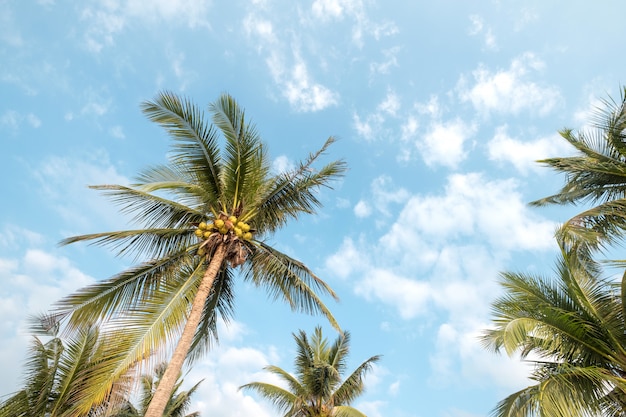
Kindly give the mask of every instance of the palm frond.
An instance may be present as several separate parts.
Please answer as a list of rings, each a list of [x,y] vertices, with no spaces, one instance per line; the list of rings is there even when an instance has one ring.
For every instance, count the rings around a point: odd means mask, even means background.
[[[221,162],[218,145],[218,138],[214,128],[205,121],[203,113],[195,104],[170,92],[165,91],[161,93],[152,101],[143,102],[142,109],[149,119],[161,125],[175,141],[173,161],[183,163],[199,178],[208,195],[213,195],[218,201],[221,197],[222,190],[221,177]]]
[[[302,263],[260,241],[257,245],[252,247],[250,254],[242,272],[245,280],[249,280],[258,286],[264,287],[274,299],[282,299],[288,303],[293,310],[300,311],[310,314],[320,313],[325,316],[332,326],[341,331],[336,320],[316,292],[328,295],[335,299],[339,299],[330,286],[318,277]]]
[[[98,233],[70,237],[63,240],[61,244],[65,245],[81,241],[93,241],[92,244],[107,247],[117,252],[116,256],[133,255],[135,260],[141,256],[149,259],[170,257],[189,247],[197,244],[197,240],[191,228],[182,230],[178,228],[143,229]]]
[[[345,405],[340,405],[342,406],[338,406],[334,407],[333,412],[333,417],[368,417],[363,413],[358,410],[358,409]]]
[[[322,148],[293,170],[282,173],[276,176],[271,188],[258,204],[259,209],[256,215],[259,219],[259,224],[264,226],[263,230],[271,233],[282,227],[288,220],[296,219],[301,213],[312,214],[321,204],[316,195],[317,191],[320,187],[330,187],[330,182],[339,178],[347,171],[347,164],[341,160],[334,161],[319,169],[311,168],[314,161],[324,153],[330,144],[334,143],[334,138],[329,138]]]
[[[177,270],[191,262],[192,258],[188,256],[187,249],[167,259],[150,261],[131,268],[109,279],[83,288],[53,304],[53,314],[59,318],[68,318],[69,330],[85,325],[89,326],[102,320],[107,320],[117,314],[135,310],[135,306],[143,300],[150,298],[160,285],[165,285],[167,278],[173,276]]]
[[[278,386],[262,382],[251,382],[240,387],[239,389],[255,391],[263,397],[271,402],[280,412],[285,413],[293,409],[296,403],[297,396],[290,392]]]
[[[601,415],[605,406],[604,400],[609,392],[614,379],[603,370],[595,367],[576,367],[565,364],[557,364],[546,369],[541,368],[537,371],[535,376],[539,381],[536,385],[530,386],[511,395],[499,403],[492,413],[493,417],[534,416],[538,415],[553,416],[589,417]]]
[[[244,210],[249,205],[254,208],[253,202],[246,199],[253,198],[265,187],[270,168],[270,163],[262,142],[255,127],[245,120],[244,112],[230,95],[224,94],[210,106],[213,116],[213,122],[219,128],[226,140],[224,151],[222,183],[224,192],[223,211],[230,213],[234,213],[240,210]]]
[[[335,391],[333,395],[337,404],[349,405],[364,392],[365,387],[364,382],[365,375],[372,369],[373,364],[379,361],[383,357],[379,355],[376,355],[371,357],[359,365],[341,384]]]

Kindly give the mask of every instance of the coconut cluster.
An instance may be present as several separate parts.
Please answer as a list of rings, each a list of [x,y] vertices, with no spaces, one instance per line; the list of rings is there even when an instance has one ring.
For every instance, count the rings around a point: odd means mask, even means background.
[[[240,220],[235,215],[228,216],[221,214],[219,217],[211,222],[200,222],[194,233],[201,239],[208,239],[212,234],[217,233],[224,235],[232,234],[241,239],[247,240],[251,240],[253,235],[252,234],[250,225]]]

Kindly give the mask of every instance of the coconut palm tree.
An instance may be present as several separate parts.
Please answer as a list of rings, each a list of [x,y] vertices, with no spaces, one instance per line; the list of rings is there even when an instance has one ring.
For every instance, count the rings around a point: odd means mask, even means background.
[[[626,87],[622,89],[621,99],[617,101],[610,98],[603,101],[602,107],[598,108],[592,120],[592,129],[575,133],[571,128],[560,131],[561,136],[577,150],[573,156],[544,159],[537,162],[550,167],[556,171],[565,174],[566,180],[565,184],[558,193],[532,202],[531,205],[538,206],[553,204],[590,204],[591,207],[576,215],[563,224],[558,234],[558,238],[568,245],[574,245],[578,242],[578,250],[588,253],[613,243],[622,236],[626,228]]]
[[[331,344],[323,337],[321,328],[317,326],[310,340],[305,332],[301,330],[294,337],[297,347],[297,353],[294,362],[295,376],[277,366],[266,366],[266,370],[280,378],[286,384],[286,388],[263,382],[252,382],[239,387],[241,389],[254,391],[271,401],[285,417],[365,417],[364,414],[349,405],[364,392],[364,376],[381,357],[377,355],[371,357],[361,364],[348,376],[342,380],[346,371],[350,340],[350,332],[344,332]]]
[[[123,327],[126,339],[119,343],[128,353],[110,378],[111,383],[135,363],[148,357],[157,358],[169,341],[178,340],[146,415],[152,417],[161,417],[186,357],[193,360],[199,357],[217,337],[216,328],[218,317],[228,321],[233,312],[235,268],[243,280],[268,290],[272,298],[285,300],[293,309],[310,313],[321,313],[338,329],[337,323],[320,296],[337,297],[331,288],[302,263],[266,243],[269,236],[303,214],[313,214],[321,204],[318,191],[343,175],[346,169],[344,161],[336,160],[316,169],[313,165],[335,140],[331,136],[318,151],[285,172],[273,172],[267,149],[253,125],[245,119],[244,112],[231,96],[224,94],[210,106],[212,124],[198,107],[188,100],[169,92],[162,92],[152,101],[144,102],[142,109],[149,119],[162,126],[173,140],[169,163],[144,170],[132,186],[104,185],[92,187],[105,193],[140,225],[138,229],[91,234],[66,238],[62,244],[86,241],[114,249],[118,255],[129,255],[141,262],[107,280],[82,289],[60,301],[56,306],[56,314],[65,320],[69,330],[96,323],[106,323],[110,327]]]
[[[103,337],[95,327],[82,328],[69,339],[63,340],[57,336],[58,325],[47,326],[45,331],[38,330],[32,341],[26,364],[24,387],[0,403],[0,417],[85,417],[105,416],[108,403],[115,403],[125,395],[130,385],[128,378],[118,378],[115,384],[98,400],[92,401],[92,409],[85,411],[80,408],[84,395],[90,395],[92,389],[102,385],[111,369],[116,366],[119,353],[114,347],[115,338],[110,336]]]
[[[147,374],[142,375],[140,383],[139,407],[135,407],[128,398],[110,417],[143,417],[145,414],[157,387],[166,369],[166,364],[162,363],[157,366],[153,375]],[[179,392],[180,387],[184,381],[179,379],[171,395],[162,417],[200,417],[200,412],[194,412],[186,415],[186,410],[190,407],[191,396],[197,389],[202,381],[198,382],[188,390]]]
[[[497,417],[530,417],[625,416],[626,409],[626,272],[620,283],[603,278],[596,263],[584,258],[577,258],[576,253],[562,250],[554,278],[509,272],[502,274],[501,281],[505,294],[493,303],[493,328],[485,332],[482,339],[486,347],[496,352],[503,350],[510,355],[518,354],[535,366],[531,376],[535,383],[512,394],[499,403],[492,414]]]

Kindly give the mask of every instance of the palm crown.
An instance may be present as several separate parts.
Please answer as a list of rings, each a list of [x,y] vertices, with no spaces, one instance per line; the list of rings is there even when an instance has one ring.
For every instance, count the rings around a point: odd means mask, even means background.
[[[181,336],[169,365],[174,369],[165,375],[158,389],[171,390],[187,352],[192,360],[202,354],[217,337],[216,324],[219,315],[227,322],[233,313],[233,293],[234,268],[240,266],[241,278],[267,289],[273,298],[284,300],[294,309],[310,313],[321,313],[338,329],[337,323],[318,294],[337,297],[330,287],[303,264],[265,243],[265,238],[301,215],[314,213],[320,205],[317,190],[344,174],[346,164],[338,159],[319,168],[312,166],[334,141],[332,137],[317,151],[289,171],[273,173],[267,149],[253,125],[246,121],[243,111],[231,96],[225,94],[210,106],[212,124],[194,103],[164,91],[152,101],[145,102],[142,107],[148,118],[162,126],[174,140],[168,164],[145,169],[132,186],[106,185],[91,187],[105,193],[140,225],[139,229],[91,234],[66,238],[62,244],[87,241],[113,248],[119,254],[146,260],[109,279],[78,291],[56,303],[56,315],[66,319],[70,329],[105,321],[108,327],[124,328],[125,338],[118,344],[128,352],[114,375],[120,375],[136,363],[157,352],[169,341]],[[164,394],[156,396],[164,408],[166,399]]]
[[[166,364],[162,363],[157,366],[154,371],[154,375],[146,374],[142,375],[140,379],[140,393],[137,407],[128,399],[121,405],[117,411],[113,413],[110,417],[143,417],[150,403],[156,389],[166,369]],[[181,377],[177,382],[164,410],[163,417],[199,417],[201,413],[197,412],[187,413],[186,411],[189,407],[191,403],[191,397],[197,389],[202,381],[197,383],[187,390],[179,391],[184,381]]]
[[[592,204],[591,208],[585,210],[566,222],[558,233],[560,240],[569,245],[583,244],[582,249],[589,251],[600,248],[613,242],[623,234],[626,229],[626,88],[623,89],[620,101],[609,99],[603,101],[603,107],[597,110],[591,131],[575,133],[570,129],[565,129],[560,132],[561,136],[571,144],[577,152],[574,156],[543,159],[538,161],[567,176],[565,184],[558,193],[530,203],[536,206],[552,204]]]
[[[371,357],[360,365],[352,373],[342,380],[347,369],[347,359],[350,343],[350,334],[346,331],[331,344],[323,337],[321,328],[317,327],[310,339],[303,330],[293,336],[298,348],[294,362],[295,376],[276,366],[269,366],[264,369],[280,378],[288,388],[284,388],[264,382],[251,382],[239,388],[253,390],[271,401],[283,413],[284,417],[364,417],[363,413],[349,405],[364,391],[364,376],[381,357],[377,355]]]
[[[58,336],[58,324],[53,319],[43,316],[36,319],[35,332],[26,361],[24,384],[21,389],[0,403],[0,417],[20,417],[43,416],[53,417],[104,416],[109,410],[108,405],[121,401],[130,390],[130,380],[127,376],[116,379],[115,386],[106,391],[106,397],[91,402],[95,405],[86,410],[83,406],[85,398],[92,396],[94,392],[99,392],[98,387],[108,383],[107,376],[117,364],[121,353],[114,348],[115,342],[113,334],[103,335],[93,326],[81,329],[70,337],[64,340]]]
[[[493,303],[494,328],[485,332],[483,341],[487,347],[496,351],[504,349],[510,356],[517,352],[535,365],[531,378],[537,383],[508,396],[499,403],[493,414],[498,417],[515,416],[525,417],[538,416],[572,417],[581,416],[623,416],[626,410],[626,273],[620,286],[614,282],[603,279],[599,274],[598,264],[580,258],[573,252],[562,251],[562,257],[557,267],[557,274],[554,278],[515,273],[503,273],[501,283],[507,293]]]

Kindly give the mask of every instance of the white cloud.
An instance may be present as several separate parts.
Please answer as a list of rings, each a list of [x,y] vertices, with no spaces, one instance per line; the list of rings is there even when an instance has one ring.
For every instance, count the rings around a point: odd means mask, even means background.
[[[367,140],[368,141],[372,141],[380,138],[380,133],[381,127],[385,119],[382,115],[378,113],[374,113],[366,116],[363,121],[357,113],[353,113],[353,125],[358,135]]]
[[[385,304],[392,305],[396,308],[400,317],[404,319],[411,319],[424,314],[428,312],[427,307],[433,297],[432,288],[430,284],[426,282],[414,280],[409,277],[398,275],[390,270],[378,268],[371,266],[363,279],[358,282],[354,288],[354,293],[370,301],[381,301]]]
[[[476,129],[474,125],[468,124],[457,118],[457,119],[443,123],[441,122],[433,122],[422,141],[417,140],[417,145],[426,164],[430,166],[439,165],[454,168],[467,157],[467,153],[465,149],[465,143],[469,137],[473,135]]]
[[[94,279],[80,271],[66,258],[41,249],[26,249],[16,258],[0,258],[0,280],[3,284],[3,290],[0,294],[0,316],[2,320],[0,324],[0,335],[4,342],[0,347],[0,353],[3,358],[3,372],[15,379],[3,378],[0,382],[0,392],[5,393],[13,392],[17,388],[20,381],[19,376],[23,374],[21,367],[29,340],[25,326],[26,317],[45,312],[53,302],[65,295],[83,286],[93,283]],[[14,241],[14,237],[3,231],[0,235],[0,241]],[[37,235],[34,231],[26,235]]]
[[[374,210],[380,215],[386,217],[390,216],[390,212],[389,207],[393,204],[400,204],[406,201],[410,196],[407,190],[403,188],[396,188],[391,177],[385,175],[381,175],[372,181],[370,188],[373,197],[368,201],[362,199],[355,205],[354,210],[355,215],[360,218],[365,218],[370,216]]]
[[[488,366],[489,361],[503,364],[506,359],[496,360],[481,348],[476,337],[489,315],[489,301],[499,294],[500,289],[495,283],[495,278],[503,268],[513,252],[524,251],[547,253],[553,249],[553,233],[555,224],[538,216],[526,206],[514,180],[490,180],[477,173],[450,175],[442,193],[427,195],[406,195],[390,184],[380,187],[388,195],[403,195],[398,200],[404,204],[398,214],[390,213],[393,223],[382,228],[385,232],[377,238],[363,235],[359,240],[346,239],[336,252],[326,260],[327,273],[349,281],[355,293],[369,302],[395,311],[401,320],[413,320],[419,318],[439,327],[436,352],[431,355],[431,377],[434,384],[447,384],[456,377],[453,371],[462,372],[464,380],[478,380],[482,377],[504,383],[498,375],[496,366]],[[519,383],[525,376],[525,369],[519,368],[507,386]],[[377,229],[369,228],[372,235]]]
[[[284,95],[292,106],[299,111],[307,112],[312,111],[318,111],[337,104],[338,94],[319,83],[314,82],[311,78],[305,62],[300,58],[296,56],[296,62],[288,75],[287,79],[282,86]]]
[[[269,402],[257,400],[247,392],[239,391],[239,387],[244,384],[255,381],[263,381],[278,384],[278,380],[263,370],[264,365],[275,364],[278,358],[275,348],[271,347],[265,352],[251,347],[231,345],[220,345],[210,351],[204,359],[196,363],[185,378],[185,384],[188,386],[204,378],[204,380],[192,398],[192,404],[189,411],[198,411],[203,415],[211,415],[217,417],[237,416],[241,417],[253,415],[263,417],[269,417],[275,414]]]
[[[467,32],[472,36],[476,36],[482,34],[484,35],[484,44],[486,49],[492,50],[497,48],[496,40],[491,28],[485,26],[483,18],[481,16],[473,14],[469,16],[471,24],[470,28]]]
[[[311,6],[314,17],[324,20],[342,18],[347,9],[354,9],[359,2],[350,0],[315,0]]]
[[[13,13],[8,4],[4,4],[0,11],[0,41],[9,45],[10,46],[18,48],[24,46],[24,40],[19,30],[17,29]]]
[[[379,111],[389,114],[391,116],[396,116],[400,108],[400,99],[398,95],[393,91],[389,90],[384,100],[377,107]]]
[[[474,84],[470,85],[466,78],[462,77],[457,86],[459,97],[463,102],[470,102],[476,110],[484,114],[494,112],[506,114],[517,114],[525,110],[542,115],[549,113],[560,102],[560,93],[555,87],[547,86],[542,86],[535,82],[528,80],[529,74],[540,70],[544,64],[533,53],[526,53],[513,60],[509,69],[492,72],[482,66],[473,72]]]
[[[197,74],[193,71],[188,69],[185,65],[185,54],[179,51],[168,50],[167,54],[168,58],[171,63],[172,72],[180,84],[179,88],[181,91],[185,91],[190,83],[197,78]]]
[[[97,231],[121,229],[127,227],[126,218],[122,216],[114,205],[107,202],[105,198],[96,191],[88,189],[87,185],[113,184],[128,185],[130,181],[118,172],[115,166],[111,164],[107,153],[103,151],[95,151],[89,154],[72,157],[62,157],[52,156],[47,158],[31,168],[32,174],[40,186],[36,191],[42,195],[46,210],[51,210],[57,213],[66,225],[71,225],[72,230],[66,230],[66,235],[71,235]]]
[[[382,22],[373,22],[369,19],[365,5],[362,0],[315,0],[312,5],[311,10],[313,19],[318,22],[326,23],[334,21],[342,22],[346,18],[350,18],[353,20],[352,35],[353,42],[359,47],[363,47],[364,43],[364,36],[369,35],[378,40],[384,36],[391,36],[398,33],[398,26],[393,22],[388,21]]]
[[[355,205],[354,210],[354,212],[357,217],[361,218],[365,218],[370,216],[372,211],[370,206],[365,201],[361,200]]]
[[[396,396],[398,393],[400,389],[401,385],[400,381],[395,381],[389,386],[388,391],[391,396]]]
[[[484,25],[483,19],[479,16],[474,14],[469,16],[470,22],[471,22],[471,26],[469,30],[469,34],[472,35],[476,35],[480,33],[483,29]]]
[[[81,114],[85,115],[102,116],[106,114],[109,110],[112,104],[112,99],[109,97],[104,97],[109,95],[103,91],[98,91],[92,88],[88,88],[84,93],[84,97],[83,100],[85,103],[81,109]]]
[[[281,155],[277,157],[272,161],[272,168],[275,173],[281,173],[286,172],[295,168],[295,166],[291,160],[285,155]]]
[[[268,20],[249,14],[244,20],[243,24],[250,39],[254,43],[258,53],[269,51],[265,61],[275,83],[280,90],[282,95],[296,111],[311,112],[319,111],[331,106],[337,105],[339,96],[336,92],[316,81],[311,75],[307,62],[302,58],[296,41],[294,39],[290,53],[286,52],[288,46],[278,40],[273,31],[273,24]]]
[[[506,124],[497,128],[494,136],[488,143],[488,154],[490,160],[501,162],[513,165],[520,173],[527,175],[529,171],[538,172],[545,172],[545,168],[538,164],[537,160],[551,157],[568,155],[572,153],[572,147],[562,138],[557,134],[547,137],[537,138],[533,140],[526,141],[513,138],[508,135]]]
[[[353,115],[353,125],[359,135],[368,141],[379,140],[386,137],[386,123],[388,119],[397,117],[398,113],[401,109],[400,98],[394,90],[388,90],[386,96],[378,103],[374,112],[367,115],[363,119],[355,112]]]
[[[117,125],[112,127],[109,130],[110,135],[117,139],[124,139],[125,137],[125,135],[122,126]]]
[[[387,402],[378,400],[380,401],[362,401],[355,407],[366,415],[370,417],[382,417],[388,415],[386,411],[384,413],[383,410],[388,410],[388,406]]]
[[[370,72],[380,74],[389,74],[392,67],[398,67],[397,53],[400,51],[400,47],[394,47],[382,51],[383,55],[385,59],[381,62],[374,62],[370,63]]]
[[[14,110],[6,110],[0,117],[0,126],[3,126],[14,132],[18,130],[24,122],[29,125],[33,128],[39,128],[41,125],[41,120],[35,115],[31,113],[24,115]]]
[[[253,14],[249,14],[244,18],[243,25],[246,32],[249,37],[257,41],[256,47],[259,52],[263,48],[264,44],[271,45],[276,43],[277,39],[274,31],[272,22]]]
[[[207,14],[211,3],[204,0],[130,0],[126,1],[116,0],[109,0],[105,1],[92,1],[84,5],[80,13],[80,19],[85,22],[85,42],[87,49],[93,52],[99,52],[105,47],[115,45],[115,36],[131,25],[139,23],[150,25],[156,29],[164,22],[182,24],[192,28],[199,26],[208,27]]]
[[[510,358],[505,355],[497,355],[483,348],[478,341],[487,324],[482,322],[468,322],[463,325],[448,323],[441,324],[438,329],[436,342],[437,350],[430,356],[429,361],[433,370],[428,383],[442,387],[458,384],[486,385],[495,381],[499,387],[507,390],[514,391],[528,385],[529,381],[528,376],[531,369],[528,363],[521,362],[518,357]],[[506,373],[502,373],[502,369],[507,369]]]

